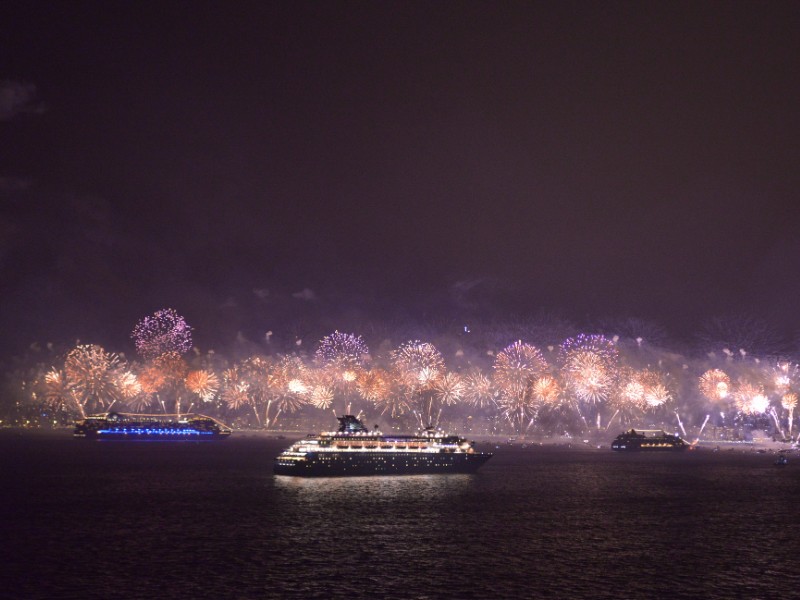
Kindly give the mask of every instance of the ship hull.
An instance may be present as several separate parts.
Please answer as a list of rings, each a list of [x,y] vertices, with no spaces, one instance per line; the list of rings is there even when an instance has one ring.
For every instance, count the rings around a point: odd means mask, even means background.
[[[686,450],[689,447],[686,445],[668,445],[664,444],[660,445],[656,445],[616,444],[612,444],[612,450],[623,452],[678,452]]]
[[[108,441],[154,441],[167,442],[176,441],[207,442],[227,439],[229,434],[210,432],[179,432],[155,433],[144,431],[129,431],[127,432],[117,432],[97,433],[75,434],[76,438],[91,440]]]
[[[279,457],[275,460],[274,473],[278,475],[313,477],[340,476],[354,476],[461,473],[474,473],[490,458],[492,454],[472,453],[437,453],[399,452],[395,453],[379,452],[322,452],[307,454],[304,458],[291,460]]]

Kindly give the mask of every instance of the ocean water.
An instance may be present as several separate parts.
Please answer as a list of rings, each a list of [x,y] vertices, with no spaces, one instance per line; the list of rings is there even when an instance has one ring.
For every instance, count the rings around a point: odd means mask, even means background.
[[[619,455],[607,450],[478,445],[497,454],[476,474],[318,479],[277,478],[271,474],[272,458],[291,441],[241,434],[221,443],[122,443],[73,440],[67,432],[45,434],[2,431],[0,440],[3,513],[0,598],[400,598],[404,599],[587,598],[793,598],[800,589],[799,548],[800,455],[783,468],[773,466],[773,455],[741,451]]]

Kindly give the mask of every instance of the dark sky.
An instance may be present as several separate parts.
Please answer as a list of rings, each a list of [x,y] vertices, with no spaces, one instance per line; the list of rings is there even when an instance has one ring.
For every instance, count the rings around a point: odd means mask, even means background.
[[[794,331],[800,326],[800,211],[795,207],[800,177],[800,2],[688,2],[278,2],[4,2],[0,10],[0,248],[2,328],[9,346],[80,336],[119,346],[139,317],[172,305],[212,342],[239,329],[254,332],[277,328],[296,311],[362,311],[373,315],[476,312],[488,316],[546,308],[580,319],[626,314],[655,320],[684,335],[709,315],[753,310]]]

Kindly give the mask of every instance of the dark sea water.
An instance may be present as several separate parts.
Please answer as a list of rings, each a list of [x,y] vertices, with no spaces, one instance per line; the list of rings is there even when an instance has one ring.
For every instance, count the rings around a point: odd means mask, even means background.
[[[740,451],[624,455],[559,447],[482,447],[497,453],[477,474],[299,480],[271,475],[272,458],[291,441],[242,434],[220,443],[122,443],[73,440],[67,432],[52,434],[0,432],[3,513],[0,596],[11,598],[373,598],[423,599],[564,598],[797,598],[800,591],[800,456],[794,456],[786,468],[774,467],[772,455]]]

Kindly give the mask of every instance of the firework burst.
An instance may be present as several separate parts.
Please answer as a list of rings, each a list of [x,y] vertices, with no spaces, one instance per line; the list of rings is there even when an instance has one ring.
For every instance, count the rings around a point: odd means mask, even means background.
[[[469,404],[477,408],[484,408],[496,404],[495,400],[497,392],[491,379],[486,376],[479,369],[472,369],[464,378],[464,400]]]
[[[401,390],[396,388],[390,373],[382,368],[374,368],[369,371],[361,371],[356,381],[356,386],[361,397],[370,402],[383,414],[388,412],[394,419],[412,409]]]
[[[787,361],[777,361],[772,368],[771,387],[776,395],[782,396],[790,392],[797,382],[798,378],[798,365]]]
[[[189,351],[192,346],[191,333],[192,329],[186,322],[174,309],[166,308],[155,312],[152,316],[145,317],[138,322],[131,333],[131,337],[134,341],[138,353],[145,359],[153,359],[168,352],[183,354]]]
[[[383,369],[375,368],[368,371],[362,371],[357,378],[355,384],[359,394],[367,401],[374,403],[387,396],[391,388],[391,381],[389,373]]]
[[[699,379],[699,388],[704,397],[713,402],[718,403],[728,398],[731,390],[731,381],[729,376],[723,371],[719,369],[711,369],[704,372]]]
[[[567,339],[560,348],[560,357],[564,374],[568,385],[572,390],[582,401],[597,404],[606,400],[612,388],[615,381],[618,358],[618,352],[614,343],[601,335],[589,335],[581,334],[576,337]]]
[[[643,397],[645,404],[649,409],[655,409],[665,405],[672,400],[672,396],[664,380],[664,377],[659,373],[650,369],[645,369],[639,373],[639,381],[642,383],[644,392]]]
[[[333,405],[333,400],[337,397],[341,398],[347,412],[351,412],[351,405],[356,393],[355,383],[369,354],[368,348],[361,336],[336,331],[320,340],[315,356],[315,361],[320,367],[318,378],[325,378],[324,387],[329,388],[334,396],[327,408]]]
[[[275,382],[279,387],[278,394],[271,400],[270,405],[276,406],[277,412],[271,421],[273,425],[282,412],[290,413],[295,412],[308,402],[307,398],[310,388],[307,383],[311,378],[308,368],[300,357],[292,355],[282,357],[276,367],[276,377]],[[271,423],[268,418],[267,424]]]
[[[45,374],[44,381],[44,390],[45,400],[51,408],[58,409],[63,407],[78,408],[79,412],[82,412],[82,406],[77,402],[67,381],[67,378],[64,372],[56,369],[52,369]]]
[[[324,337],[319,343],[315,356],[322,365],[335,365],[340,369],[354,371],[363,366],[363,362],[370,352],[361,336],[336,332]]]
[[[447,373],[436,381],[433,386],[433,391],[437,400],[444,405],[448,406],[456,404],[460,401],[464,393],[465,386],[460,376],[455,373]]]
[[[185,380],[185,385],[188,390],[196,395],[204,402],[211,402],[216,395],[219,389],[219,379],[215,373],[207,370],[195,370],[188,373]]]
[[[108,408],[122,397],[117,385],[118,379],[119,359],[118,355],[106,351],[98,345],[79,345],[68,354],[65,363],[65,372],[68,385],[79,406],[84,417],[86,408],[104,407]]]
[[[148,364],[140,368],[137,374],[137,380],[143,391],[148,394],[156,394],[166,386],[167,382],[165,375],[158,367],[152,364]]]
[[[644,372],[627,367],[621,367],[618,372],[618,384],[614,392],[609,395],[608,405],[614,412],[607,424],[606,430],[608,430],[616,417],[619,416],[622,422],[633,422],[640,414],[649,407],[646,399],[647,385],[645,381]]]
[[[615,343],[602,335],[591,335],[581,334],[563,342],[559,350],[559,359],[562,366],[562,373],[567,386],[577,400],[576,407],[579,411],[581,403],[596,413],[596,425],[600,430],[602,417],[602,406],[616,388],[617,383],[619,354]]]
[[[521,431],[527,420],[529,428],[534,421],[539,405],[533,393],[533,387],[537,378],[545,373],[548,367],[547,363],[539,349],[535,346],[517,341],[507,347],[497,355],[494,365],[495,377],[495,384],[499,391],[500,396],[498,402],[504,417]]]
[[[590,403],[599,404],[606,400],[613,386],[614,381],[613,376],[602,357],[593,352],[576,350],[571,353],[564,369],[565,375],[569,386],[580,400]]]
[[[544,375],[536,379],[533,383],[531,392],[535,402],[541,405],[552,408],[557,406],[561,400],[562,390],[556,379],[550,375]]]
[[[754,415],[766,413],[769,406],[769,402],[762,387],[745,380],[740,379],[737,383],[736,388],[733,395],[737,409],[747,415]]]
[[[135,412],[146,412],[152,405],[153,399],[152,395],[143,392],[126,398],[125,403],[128,407]]]
[[[502,394],[518,396],[524,394],[535,378],[547,370],[548,366],[540,350],[535,346],[517,341],[507,347],[497,355],[494,365],[495,377],[495,382]]]
[[[431,343],[416,341],[408,341],[390,354],[395,369],[411,386],[418,385],[424,387],[430,386],[444,369],[444,361],[440,352]]]
[[[221,397],[223,401],[231,410],[237,410],[252,403],[249,393],[249,387],[247,383],[242,381],[235,381],[225,386]]]
[[[409,341],[402,345],[391,353],[393,367],[400,389],[418,420],[421,427],[436,426],[440,413],[436,407],[437,399],[433,389],[435,384],[444,373],[444,361],[440,352],[431,343],[416,341]]]
[[[118,375],[117,385],[123,398],[130,399],[142,393],[142,387],[134,373],[126,370],[127,371],[121,371]]]
[[[308,403],[318,409],[327,409],[331,407],[334,399],[334,392],[330,387],[323,385],[313,386],[308,394]]]
[[[782,407],[789,412],[788,421],[788,425],[789,435],[791,438],[793,426],[793,414],[796,407],[798,403],[798,396],[795,392],[791,392],[782,396],[781,403]]]

